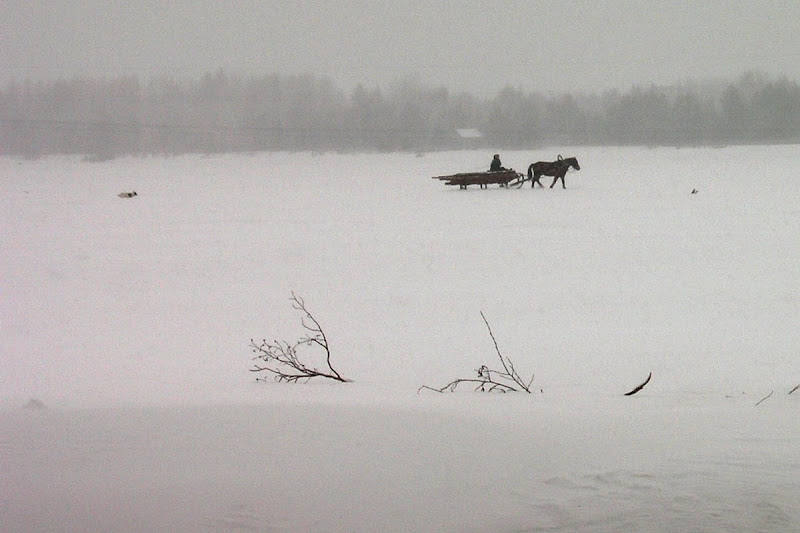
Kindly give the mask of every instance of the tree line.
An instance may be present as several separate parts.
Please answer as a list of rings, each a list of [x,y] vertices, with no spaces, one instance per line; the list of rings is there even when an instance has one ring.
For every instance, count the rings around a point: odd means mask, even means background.
[[[31,157],[53,154],[80,154],[101,160],[126,155],[149,155],[296,150],[327,151],[425,151],[464,148],[527,149],[550,145],[703,145],[800,142],[800,87],[796,81],[750,72],[731,82],[687,82],[672,86],[633,87],[625,93],[617,90],[596,94],[540,94],[508,86],[493,96],[480,98],[468,93],[452,93],[444,87],[429,87],[416,80],[400,80],[387,89],[358,87],[346,93],[330,79],[313,75],[231,76],[220,70],[197,79],[182,80],[165,75],[142,82],[135,76],[101,79],[72,78],[43,82],[11,82],[0,93],[0,155]]]

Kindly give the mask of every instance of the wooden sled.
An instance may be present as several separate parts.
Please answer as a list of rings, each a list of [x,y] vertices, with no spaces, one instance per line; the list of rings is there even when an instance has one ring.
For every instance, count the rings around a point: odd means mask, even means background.
[[[465,173],[443,176],[435,176],[431,179],[437,179],[445,182],[446,185],[458,185],[460,189],[465,189],[471,185],[478,185],[482,188],[488,188],[488,185],[496,184],[502,187],[514,186],[520,184],[524,181],[524,176],[512,169],[492,172],[481,172]]]

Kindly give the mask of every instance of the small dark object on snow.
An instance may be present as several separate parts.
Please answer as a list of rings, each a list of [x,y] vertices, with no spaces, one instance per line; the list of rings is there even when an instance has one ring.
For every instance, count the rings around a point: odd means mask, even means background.
[[[697,189],[693,189],[691,192],[691,194],[697,194],[698,192],[698,190]]]
[[[135,190],[131,192],[123,192],[117,195],[121,198],[130,198],[138,196],[138,195]]]
[[[641,390],[648,384],[651,379],[652,375],[652,371],[648,376],[646,380],[641,384],[632,390],[627,393],[625,393],[625,396],[631,396],[635,394]]]
[[[37,411],[46,409],[46,405],[40,400],[35,398],[31,398],[23,407],[24,409]]]
[[[764,401],[772,396],[774,392],[774,390],[773,390],[766,396],[757,402],[755,405],[756,406],[760,405]]]

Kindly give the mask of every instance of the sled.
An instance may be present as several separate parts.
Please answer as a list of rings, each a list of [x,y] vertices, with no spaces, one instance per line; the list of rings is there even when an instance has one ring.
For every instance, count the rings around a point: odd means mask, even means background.
[[[478,185],[482,188],[488,188],[488,185],[496,184],[502,187],[516,186],[525,180],[523,175],[511,169],[510,170],[464,173],[442,176],[435,176],[431,179],[437,179],[445,182],[446,185],[458,185],[460,189],[465,189],[471,185]]]

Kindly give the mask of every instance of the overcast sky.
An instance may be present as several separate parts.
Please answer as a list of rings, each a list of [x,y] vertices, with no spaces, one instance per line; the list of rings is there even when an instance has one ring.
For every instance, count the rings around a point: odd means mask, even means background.
[[[770,75],[800,80],[800,0],[659,0],[552,1],[340,0],[163,1],[137,0],[1,0],[0,5],[0,81],[67,77],[136,74],[145,79],[157,73],[193,77],[222,68],[230,74],[307,73],[328,76],[346,91],[358,83],[387,87],[395,80],[411,76],[428,85],[490,96],[505,85],[546,92],[599,91],[608,88],[629,89],[631,85],[670,84],[688,78],[735,78],[747,70],[758,69]]]

